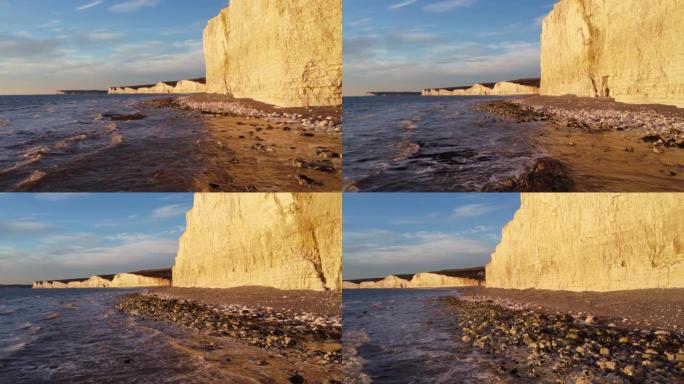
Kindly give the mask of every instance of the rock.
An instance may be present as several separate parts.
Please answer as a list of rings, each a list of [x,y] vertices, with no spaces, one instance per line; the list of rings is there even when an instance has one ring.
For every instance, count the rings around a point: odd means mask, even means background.
[[[634,365],[626,365],[622,370],[625,375],[630,376],[628,377],[634,376],[635,372],[635,368]]]
[[[246,194],[196,194],[193,209],[187,213],[187,228],[180,241],[180,246],[173,270],[174,286],[187,287],[224,288],[255,285],[287,289],[310,289],[314,290],[341,289],[341,224],[338,219],[341,214],[341,196],[337,194],[250,193]]]
[[[298,175],[297,178],[300,185],[308,187],[322,186],[323,184],[322,183],[311,178],[305,175]]]
[[[341,105],[342,57],[342,0],[232,0],[229,7],[222,10],[218,16],[210,20],[204,32],[204,53],[206,65],[208,92],[230,94],[239,98],[249,98],[284,107]]]
[[[146,116],[139,113],[125,115],[109,113],[103,113],[102,116],[112,121],[130,121],[141,120],[146,118]]]
[[[44,318],[47,320],[52,320],[57,318],[61,316],[59,313],[55,312],[51,312]]]
[[[654,3],[641,0],[560,0],[544,19],[541,40],[542,94],[556,96],[571,94],[576,96],[599,97],[611,97],[624,103],[663,104],[684,107],[684,49],[680,41],[684,31],[684,19],[680,0],[665,0]],[[615,15],[621,15],[621,19],[617,21]],[[670,52],[665,57],[660,52]]]
[[[328,159],[333,158],[341,158],[340,154],[329,149],[324,147],[318,147],[316,150],[316,155],[320,157]]]
[[[615,370],[617,366],[615,362],[614,361],[601,359],[601,360],[598,361],[597,364],[600,368],[613,371],[614,370]]]
[[[326,160],[313,162],[308,162],[299,158],[295,158],[292,163],[294,167],[305,169],[310,169],[326,173],[335,173],[336,171],[333,164],[330,160]]]
[[[648,194],[626,194],[604,193],[569,195],[548,193],[544,194],[523,194],[521,207],[510,222],[503,229],[502,239],[486,267],[487,287],[518,289],[540,289],[582,291],[604,291],[658,288],[684,288],[684,264],[679,262],[680,244],[684,242],[684,223],[681,219],[680,207],[684,207],[684,196],[675,193],[661,194],[655,200]],[[622,262],[605,262],[615,259]],[[652,230],[655,225],[658,229],[657,233]],[[647,217],[642,212],[650,212]],[[578,243],[577,238],[585,239]]]

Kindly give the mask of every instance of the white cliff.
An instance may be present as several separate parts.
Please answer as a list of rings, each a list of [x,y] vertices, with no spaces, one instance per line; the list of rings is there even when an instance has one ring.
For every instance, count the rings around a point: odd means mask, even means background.
[[[573,194],[552,193],[548,194],[523,194],[521,207],[503,230],[502,238],[486,268],[487,287],[525,289],[529,288],[577,291],[607,291],[654,288],[684,288],[684,194],[671,193],[651,194],[627,194],[605,193]]]
[[[210,20],[204,32],[204,49],[208,92],[234,95],[239,98],[248,98],[283,107],[329,106],[341,104],[342,65],[342,0],[232,0],[229,7],[225,9],[216,17]]]
[[[681,40],[684,35],[684,5],[681,0],[561,0],[544,20],[541,41],[542,94],[556,96],[568,94],[587,97],[612,97],[621,103],[663,104],[684,107],[684,45]]]
[[[250,285],[275,287],[281,289],[336,290],[341,289],[341,195],[336,193],[248,193],[244,194],[196,194],[193,209],[187,213],[187,228],[180,241],[180,247],[173,269],[173,286],[184,287],[225,288]]]

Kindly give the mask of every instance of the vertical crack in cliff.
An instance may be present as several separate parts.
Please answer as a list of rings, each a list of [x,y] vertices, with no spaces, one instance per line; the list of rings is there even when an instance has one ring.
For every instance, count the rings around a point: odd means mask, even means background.
[[[314,243],[316,260],[313,262],[315,270],[324,286],[326,290],[329,290],[328,286],[324,271],[323,270],[323,257],[322,259],[320,248],[316,234],[315,228],[311,228],[311,235],[313,239]]]
[[[583,35],[586,52],[587,64],[587,75],[591,83],[593,90],[593,97],[601,96],[602,93],[597,85],[598,59],[600,57],[599,46],[597,42],[599,38],[599,33],[597,27],[591,22],[591,10],[590,10],[586,0],[577,0],[579,9],[584,23],[586,25],[589,35],[584,37]]]

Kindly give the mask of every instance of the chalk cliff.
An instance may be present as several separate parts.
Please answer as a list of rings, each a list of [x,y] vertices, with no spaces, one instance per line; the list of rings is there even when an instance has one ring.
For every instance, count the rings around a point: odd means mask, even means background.
[[[452,287],[480,286],[481,282],[474,279],[447,276],[433,273],[418,273],[413,276],[408,286],[410,288],[429,288]]]
[[[230,0],[230,7],[225,9],[216,17],[210,20],[204,31],[204,49],[208,92],[230,94],[239,98],[249,98],[284,107],[341,105],[342,62],[342,0]]]
[[[111,282],[109,286],[113,288],[130,287],[141,287],[164,286],[170,286],[172,282],[168,279],[156,277],[152,277],[134,274],[126,273],[120,273],[115,276]]]
[[[683,288],[684,282],[684,194],[626,194],[604,193],[582,194],[553,194],[523,194],[521,207],[503,230],[502,238],[486,268],[487,287],[525,289],[529,288],[577,291],[606,291],[653,288]]]
[[[225,288],[250,285],[267,286],[283,289],[336,290],[341,288],[341,195],[332,193],[254,193],[250,194],[196,194],[193,209],[187,213],[187,228],[180,240],[180,246],[173,270],[173,286],[184,287]]]
[[[537,86],[526,85],[510,82],[498,82],[495,86],[490,95],[510,96],[515,95],[522,95],[539,94],[541,89]]]
[[[453,287],[480,286],[484,283],[475,279],[448,276],[434,273],[428,273],[425,272],[414,274],[410,281],[394,275],[389,275],[378,281],[368,281],[357,283],[346,281],[343,282],[343,289],[376,289],[399,288],[430,288]]]
[[[194,79],[192,80],[183,80],[176,82],[161,82],[154,85],[144,86],[114,87],[109,88],[108,93],[111,94],[179,94],[202,93],[206,93],[206,86],[204,79]]]
[[[343,281],[342,284],[342,288],[345,289],[356,289],[360,288],[360,286],[359,284],[347,281]]]
[[[681,0],[661,0],[655,1],[633,0],[561,0],[544,20],[541,40],[542,94],[555,96],[569,94],[588,97],[612,97],[621,102],[666,104],[684,108],[684,45],[681,41],[684,34],[684,6]]]
[[[520,95],[539,94],[540,90],[539,85],[539,79],[521,79],[519,80],[504,81],[496,83],[475,84],[471,86],[451,88],[440,88],[424,89],[421,96],[511,96]]]
[[[406,288],[410,282],[406,280],[393,275],[388,275],[383,279],[379,281],[373,282],[369,281],[360,283],[358,287],[364,289],[377,288]]]
[[[82,288],[127,288],[142,287],[165,286],[171,285],[171,281],[166,278],[146,276],[137,274],[127,273],[121,273],[113,276],[110,275],[111,280],[100,276],[93,276],[86,280],[72,280],[67,282],[59,281],[37,281],[33,283],[33,289],[63,289],[67,288],[71,289]]]

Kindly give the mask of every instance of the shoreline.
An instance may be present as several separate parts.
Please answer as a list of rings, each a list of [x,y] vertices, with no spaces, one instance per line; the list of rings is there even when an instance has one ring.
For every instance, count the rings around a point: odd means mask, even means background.
[[[296,368],[297,373],[290,380],[313,380],[321,383],[325,377],[333,383],[341,377],[340,365],[341,359],[341,315],[330,310],[336,300],[342,300],[330,292],[282,291],[261,287],[243,287],[227,289],[165,288],[151,289],[146,292],[122,296],[116,308],[134,318],[170,324],[187,330],[198,338],[208,338],[215,341],[208,344],[209,353],[221,348],[227,353],[238,348],[249,348],[251,354],[263,357],[256,360],[260,370],[269,371],[269,359],[274,357],[290,362],[279,367]],[[223,369],[232,370],[230,361],[217,361]],[[182,351],[188,348],[171,345]],[[229,343],[224,347],[216,347],[222,343]],[[233,300],[241,295],[243,300]],[[243,296],[247,290],[251,295]],[[197,348],[190,348],[189,353]]]
[[[241,192],[288,190],[295,192],[327,192],[341,189],[342,167],[341,106],[306,108],[279,108],[247,99],[237,99],[226,96],[197,94],[193,95],[133,95],[129,97],[117,95],[90,96],[88,103],[73,103],[62,100],[54,107],[40,101],[23,112],[8,112],[5,133],[8,139],[2,143],[7,155],[0,168],[0,182],[7,191],[36,192],[90,190],[104,192],[122,191]],[[22,125],[30,125],[31,113],[40,115],[44,125],[55,132],[26,140],[18,131]],[[75,122],[68,127],[59,125],[52,114],[59,112]],[[14,139],[21,141],[16,145],[8,145]],[[106,176],[101,171],[105,168],[110,170]]]
[[[466,288],[458,290],[462,295],[442,299],[443,303],[458,314],[458,328],[462,334],[461,341],[492,356],[500,364],[499,375],[504,378],[523,377],[548,382],[600,383],[618,379],[624,382],[639,382],[643,380],[659,382],[673,382],[684,377],[684,334],[681,327],[682,315],[676,310],[682,306],[681,290],[648,290],[600,293],[580,293],[526,290],[522,291],[486,288]],[[666,330],[661,327],[630,321],[615,324],[616,319],[607,315],[620,313],[623,318],[648,316],[656,308],[661,308],[656,313],[678,314],[677,327]]]
[[[526,96],[479,103],[474,106],[476,111],[515,123],[532,123],[541,125],[541,132],[530,133],[528,140],[546,156],[536,161],[529,172],[511,180],[484,187],[486,192],[533,192],[550,191],[554,192],[623,191],[647,191],[684,190],[684,140],[684,109],[659,105],[636,105],[620,103],[607,99],[580,98],[569,96]]]
[[[248,192],[284,189],[300,192],[311,191],[325,192],[341,189],[342,161],[342,106],[289,108],[282,108],[249,99],[238,99],[227,95],[195,94],[191,95],[158,98],[141,102],[140,106],[153,109],[167,108],[201,114],[204,125],[205,137],[195,143],[201,153],[206,153],[208,164],[230,164],[229,170],[219,167],[218,173],[203,172],[195,182],[195,189],[206,192],[244,191]],[[261,169],[265,174],[255,174],[254,169]]]

